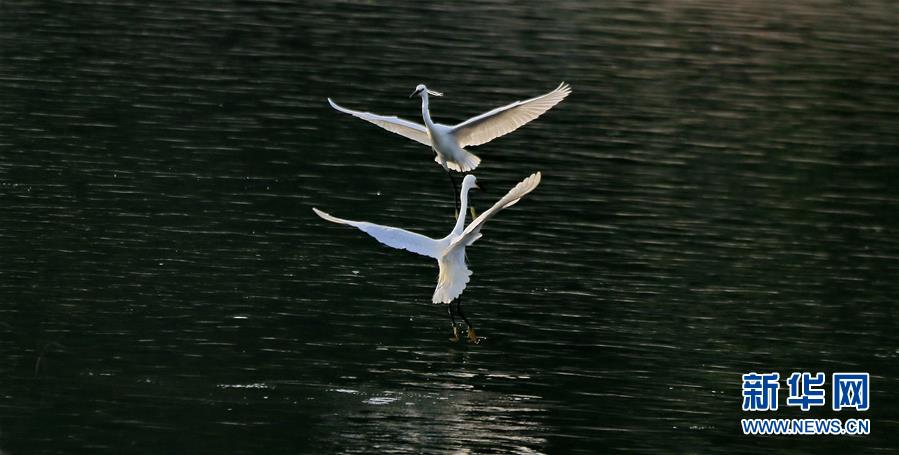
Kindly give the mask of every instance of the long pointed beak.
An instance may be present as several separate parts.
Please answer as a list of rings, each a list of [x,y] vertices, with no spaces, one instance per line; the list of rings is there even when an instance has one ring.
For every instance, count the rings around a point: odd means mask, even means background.
[[[416,90],[416,91],[413,92],[409,97],[410,99],[416,96],[416,95],[420,92]]]

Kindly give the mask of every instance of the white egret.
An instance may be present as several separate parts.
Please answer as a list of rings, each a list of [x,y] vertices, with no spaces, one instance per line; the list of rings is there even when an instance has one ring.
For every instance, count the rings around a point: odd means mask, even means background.
[[[476,177],[469,174],[464,178],[460,195],[461,207],[454,227],[448,235],[441,239],[436,239],[401,229],[364,222],[341,219],[314,208],[316,214],[327,221],[353,226],[368,234],[387,246],[408,251],[436,259],[439,267],[438,282],[432,298],[432,303],[442,303],[450,305],[448,309],[453,325],[453,340],[458,341],[458,332],[453,315],[452,301],[461,296],[472,274],[465,263],[465,249],[482,236],[480,232],[485,222],[491,218],[498,212],[517,203],[521,198],[536,188],[541,179],[541,173],[537,172],[520,182],[489,209],[465,226],[469,189],[477,188]],[[467,338],[470,342],[477,343],[478,339],[473,328],[457,303],[456,309],[468,326]]]
[[[443,94],[429,89],[423,84],[419,84],[409,98],[420,95],[423,121],[423,125],[394,116],[384,116],[368,112],[356,111],[339,106],[328,97],[328,101],[334,109],[368,121],[385,129],[431,147],[436,154],[435,160],[447,173],[453,186],[454,199],[458,189],[449,171],[468,172],[476,169],[481,160],[478,156],[466,150],[465,147],[481,145],[515,130],[540,116],[567,97],[571,92],[570,86],[563,82],[555,89],[543,95],[523,101],[518,101],[471,118],[456,125],[447,125],[433,122],[429,110],[429,95],[440,96]],[[459,202],[456,198],[455,202],[457,211]]]

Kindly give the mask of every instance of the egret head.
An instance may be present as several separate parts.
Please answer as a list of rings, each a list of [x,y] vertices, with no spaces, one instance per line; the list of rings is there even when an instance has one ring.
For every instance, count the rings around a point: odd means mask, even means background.
[[[462,191],[465,192],[473,188],[478,189],[480,188],[477,183],[477,178],[473,175],[469,174],[465,176],[465,177],[462,183]]]
[[[425,96],[425,94],[429,94],[435,96],[443,96],[442,92],[437,92],[429,89],[423,84],[418,84],[414,92],[410,95],[410,99],[416,96]]]

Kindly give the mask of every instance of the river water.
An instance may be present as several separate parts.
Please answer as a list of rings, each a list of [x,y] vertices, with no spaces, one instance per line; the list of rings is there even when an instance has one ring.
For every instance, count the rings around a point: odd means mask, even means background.
[[[899,445],[899,244],[899,11],[893,1],[640,1],[478,2],[473,5],[383,1],[324,2],[254,1],[23,1],[0,2],[0,453],[35,453],[755,453],[893,453]],[[465,294],[466,313],[486,340],[478,346],[452,342],[445,307],[430,304],[437,266],[426,258],[384,247],[358,231],[324,222],[310,208],[442,237],[453,225],[453,202],[446,177],[427,148],[330,109],[326,97],[352,108],[419,119],[419,104],[406,97],[419,82],[447,95],[430,103],[434,117],[449,124],[506,103],[544,93],[565,80],[574,94],[531,125],[473,150],[485,160],[475,173],[490,191],[472,194],[474,206],[483,210],[532,171],[543,171],[543,182],[531,195],[490,222],[468,256],[474,274]],[[870,372],[871,411],[798,410],[783,405],[774,413],[742,412],[741,375],[750,372]],[[741,417],[871,418],[870,436],[743,436]]]

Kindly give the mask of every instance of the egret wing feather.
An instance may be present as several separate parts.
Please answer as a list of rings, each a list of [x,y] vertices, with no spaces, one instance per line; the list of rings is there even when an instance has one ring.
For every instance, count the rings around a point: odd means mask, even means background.
[[[402,229],[365,222],[347,220],[335,217],[313,207],[313,210],[317,215],[326,220],[332,222],[352,226],[370,235],[383,244],[398,249],[403,249],[418,254],[437,259],[441,256],[441,249],[438,241],[423,235],[415,233]]]
[[[540,96],[527,100],[515,102],[472,118],[453,127],[451,131],[461,147],[480,145],[511,132],[540,116],[568,96],[571,92],[570,86],[563,82],[555,90]]]
[[[519,183],[489,209],[483,212],[469,224],[458,238],[454,239],[448,249],[450,250],[470,245],[481,237],[480,231],[484,224],[498,212],[515,204],[523,197],[535,189],[539,184],[541,180],[541,172],[536,172]]]
[[[427,146],[431,146],[431,141],[425,126],[417,123],[394,116],[384,116],[368,112],[355,111],[340,106],[328,98],[329,104],[335,109],[339,111],[367,121],[381,127],[386,130],[416,141]]]

